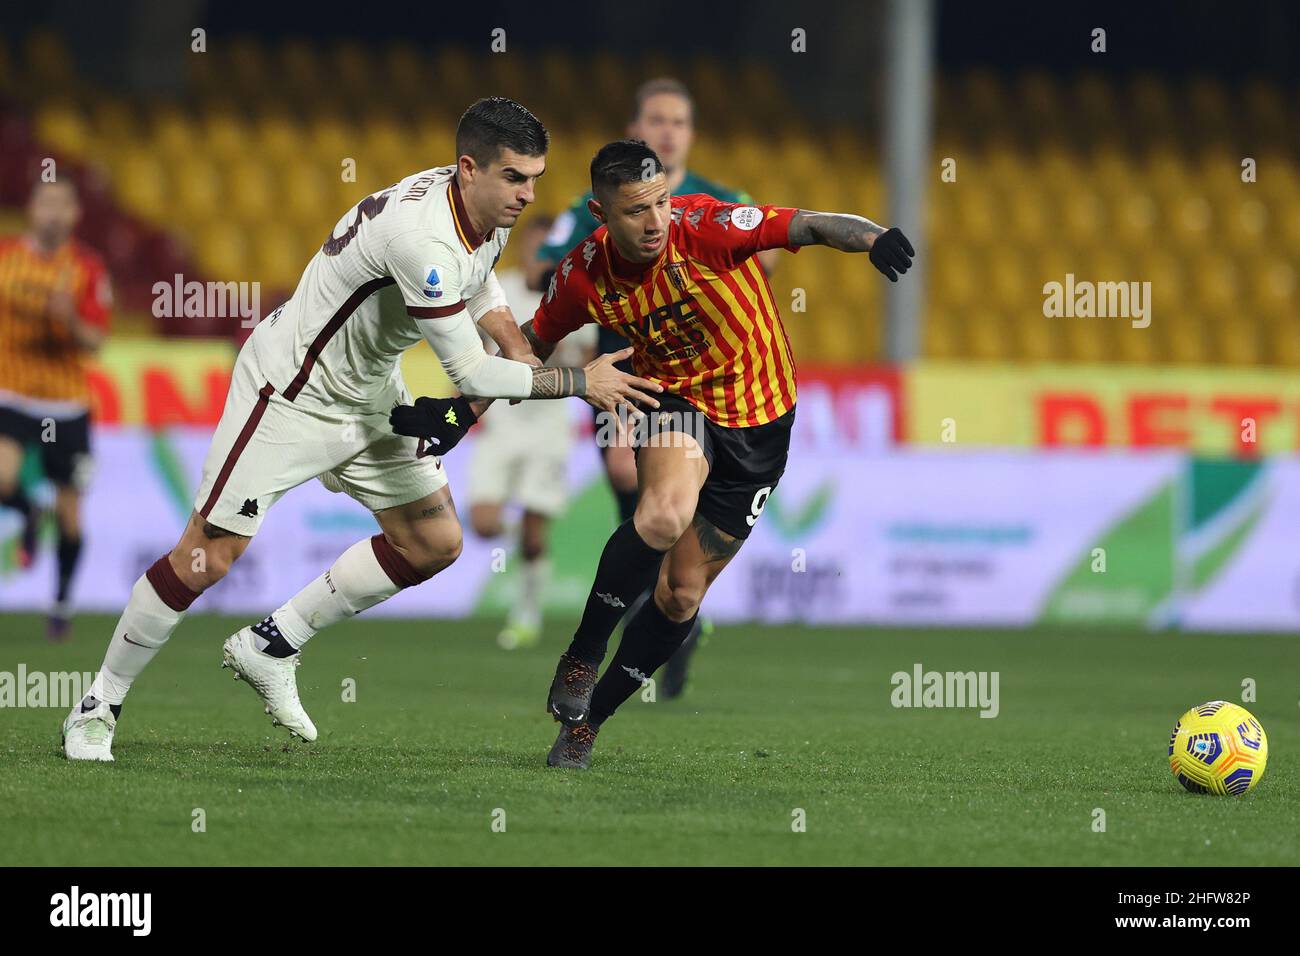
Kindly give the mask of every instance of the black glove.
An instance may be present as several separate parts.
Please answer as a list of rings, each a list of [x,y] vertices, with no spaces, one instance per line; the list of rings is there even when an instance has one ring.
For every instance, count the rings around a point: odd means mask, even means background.
[[[896,226],[877,236],[869,252],[869,258],[872,264],[892,282],[898,282],[898,275],[906,272],[910,266],[915,252],[909,241]]]
[[[413,405],[398,405],[391,411],[389,421],[396,434],[429,440],[432,444],[427,454],[443,455],[450,451],[461,439],[478,419],[464,395],[451,398],[423,397],[416,399]],[[420,456],[426,454],[422,444],[419,451]]]

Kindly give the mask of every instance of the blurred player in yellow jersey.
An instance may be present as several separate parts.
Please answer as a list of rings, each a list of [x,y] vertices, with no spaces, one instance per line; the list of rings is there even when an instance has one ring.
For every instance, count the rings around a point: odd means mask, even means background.
[[[514,405],[497,403],[481,417],[470,462],[469,493],[471,524],[475,532],[486,539],[500,536],[505,530],[505,509],[508,504],[521,505],[519,585],[498,642],[505,650],[534,645],[540,639],[545,589],[549,573],[547,540],[551,521],[565,509],[568,496],[567,478],[573,421],[568,403],[525,402]],[[537,309],[542,293],[533,291],[540,273],[549,271],[536,255],[552,223],[542,216],[530,221],[517,239],[521,267],[498,273],[498,282],[517,321],[528,320]],[[596,338],[594,324],[569,337],[551,357],[551,365],[585,364],[595,354]]]
[[[101,346],[110,324],[111,292],[107,272],[99,256],[71,237],[81,214],[75,186],[67,180],[37,184],[28,203],[29,228],[23,235],[0,238],[0,504],[22,515],[23,529],[16,558],[21,568],[34,563],[39,513],[19,479],[27,452],[38,453],[44,474],[56,487],[55,512],[58,534],[55,600],[46,631],[51,640],[64,640],[70,628],[70,586],[82,550],[80,499],[88,479],[90,462],[90,394],[86,376],[86,359]]]

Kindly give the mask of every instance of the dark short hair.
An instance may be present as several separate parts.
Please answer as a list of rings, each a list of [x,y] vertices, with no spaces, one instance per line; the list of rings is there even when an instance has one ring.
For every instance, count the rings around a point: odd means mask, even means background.
[[[679,80],[669,77],[659,77],[648,80],[640,85],[635,92],[634,111],[631,118],[634,122],[640,118],[646,100],[656,95],[669,94],[681,97],[687,102],[693,121],[694,115],[694,100],[685,84]]]
[[[455,136],[457,156],[470,155],[481,166],[488,166],[499,157],[502,147],[527,156],[541,156],[547,153],[549,146],[549,134],[543,124],[527,109],[515,101],[504,97],[495,96],[478,100],[465,111],[458,123]]]
[[[624,184],[645,180],[663,172],[664,168],[656,153],[641,140],[625,139],[606,144],[597,153],[591,162],[590,171],[592,191],[595,196],[607,195]]]

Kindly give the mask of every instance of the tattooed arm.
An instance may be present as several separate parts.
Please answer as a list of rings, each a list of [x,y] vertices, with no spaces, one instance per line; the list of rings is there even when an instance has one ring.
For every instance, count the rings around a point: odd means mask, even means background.
[[[887,229],[863,217],[850,214],[828,213],[800,210],[790,219],[788,240],[792,246],[823,245],[847,252],[867,252],[872,264],[891,281],[898,282],[898,276],[910,269],[915,251],[905,235],[896,227]]]
[[[870,250],[877,237],[885,232],[885,228],[865,218],[856,215],[818,212],[800,209],[789,222],[789,243],[796,246],[822,245],[848,252],[864,252]]]

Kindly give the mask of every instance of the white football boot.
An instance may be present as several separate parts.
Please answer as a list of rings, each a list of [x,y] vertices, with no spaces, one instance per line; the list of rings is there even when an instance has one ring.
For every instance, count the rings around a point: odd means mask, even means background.
[[[114,758],[111,749],[116,720],[107,702],[97,701],[96,706],[88,711],[82,711],[82,703],[78,702],[63,723],[62,733],[64,752],[67,759],[112,762]]]
[[[297,688],[295,672],[300,662],[300,654],[296,653],[287,658],[277,658],[258,650],[252,627],[245,627],[226,640],[223,646],[223,667],[233,668],[235,680],[245,680],[264,701],[266,714],[271,715],[273,725],[286,727],[292,735],[309,742],[317,739],[317,729],[301,704]]]

